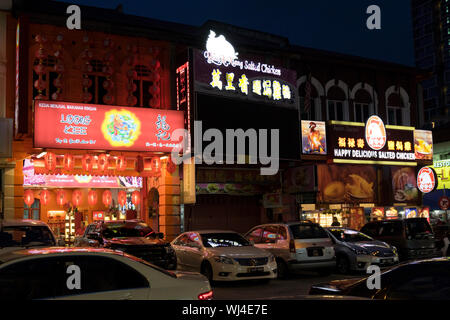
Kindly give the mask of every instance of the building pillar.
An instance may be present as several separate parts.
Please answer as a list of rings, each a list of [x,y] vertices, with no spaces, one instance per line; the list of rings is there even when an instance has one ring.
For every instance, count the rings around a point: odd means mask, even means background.
[[[170,241],[174,239],[181,231],[180,202],[180,187],[179,168],[178,166],[172,174],[167,169],[167,161],[171,160],[166,160],[162,162],[161,170],[160,183],[158,188],[159,196],[159,231],[164,233],[165,239]]]

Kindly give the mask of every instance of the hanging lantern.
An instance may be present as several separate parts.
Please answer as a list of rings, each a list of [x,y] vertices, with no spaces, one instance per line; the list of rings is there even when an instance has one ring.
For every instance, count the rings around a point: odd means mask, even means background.
[[[108,158],[106,154],[100,154],[98,157],[98,163],[97,161],[98,170],[102,172],[108,169]]]
[[[152,167],[154,172],[156,173],[160,172],[161,168],[161,162],[159,157],[154,157],[152,160]]]
[[[168,173],[173,174],[175,172],[176,168],[176,166],[174,162],[173,162],[171,157],[170,156],[167,162],[166,168],[167,172],[170,172]]]
[[[67,198],[67,194],[65,190],[58,190],[56,194],[56,201],[59,206],[62,206],[66,204],[68,200]]]
[[[109,207],[109,206],[112,202],[112,195],[110,190],[105,190],[103,193],[102,197],[102,201],[105,206],[108,207]]]
[[[50,202],[50,198],[51,194],[49,190],[45,189],[41,191],[40,196],[40,201],[42,205],[46,205]]]
[[[54,171],[56,168],[56,155],[53,153],[49,152],[44,156],[45,164],[45,168],[49,171]]]
[[[81,190],[74,190],[72,194],[72,201],[73,205],[77,207],[81,205],[82,203],[82,199],[83,195]]]
[[[68,171],[72,171],[74,167],[74,159],[73,155],[69,154],[65,154],[64,157],[64,169]]]
[[[140,193],[139,191],[135,191],[132,193],[131,200],[132,198],[132,203],[137,206],[138,204],[139,206],[140,200]]]
[[[127,199],[127,195],[125,191],[124,190],[120,190],[118,193],[118,204],[122,206],[123,207],[126,203]]]
[[[117,159],[117,163],[116,167],[118,171],[124,171],[127,167],[127,161],[125,157],[123,156],[119,156]]]
[[[33,190],[30,189],[26,189],[24,193],[24,201],[29,207],[33,204],[35,200],[34,198],[34,194]]]
[[[92,156],[87,154],[85,154],[82,159],[82,167],[84,171],[90,172],[92,170],[93,164],[94,161]]]
[[[90,190],[88,193],[88,202],[90,206],[94,206],[96,205],[98,200],[98,196],[96,190]]]

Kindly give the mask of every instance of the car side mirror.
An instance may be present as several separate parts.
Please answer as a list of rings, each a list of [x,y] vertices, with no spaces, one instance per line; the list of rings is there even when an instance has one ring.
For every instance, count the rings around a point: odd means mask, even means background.
[[[59,238],[57,242],[57,245],[60,246],[64,247],[65,245],[66,244],[64,239],[63,238]]]

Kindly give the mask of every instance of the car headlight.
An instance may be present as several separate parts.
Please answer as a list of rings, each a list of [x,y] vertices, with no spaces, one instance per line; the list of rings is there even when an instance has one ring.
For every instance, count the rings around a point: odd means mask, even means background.
[[[232,259],[225,256],[215,256],[213,257],[215,261],[219,263],[230,264],[234,264],[233,260]]]

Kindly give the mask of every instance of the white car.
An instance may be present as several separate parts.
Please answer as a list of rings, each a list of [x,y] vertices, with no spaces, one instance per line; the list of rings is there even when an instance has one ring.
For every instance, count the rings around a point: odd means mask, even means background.
[[[17,220],[10,220],[0,221],[0,254],[10,251],[13,251],[21,249],[38,247],[61,246],[65,245],[64,239],[57,239],[52,231],[46,223],[38,220],[19,219]]]
[[[107,249],[85,248],[70,248],[48,247],[14,251],[0,255],[0,300],[61,299],[84,300],[211,300],[213,294],[208,279],[198,273],[172,272],[166,271],[143,260],[119,251],[114,251]]]
[[[274,255],[266,251],[255,247],[238,233],[232,231],[212,230],[206,230],[204,231],[194,231],[186,232],[180,235],[171,243],[176,253],[178,269],[200,272],[206,276],[211,281],[226,281],[259,279],[271,279],[276,278],[277,266]]]

